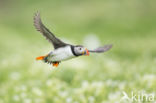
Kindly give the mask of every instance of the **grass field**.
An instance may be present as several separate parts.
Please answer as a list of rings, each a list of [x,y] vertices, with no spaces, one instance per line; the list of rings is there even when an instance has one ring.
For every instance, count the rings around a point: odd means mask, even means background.
[[[123,92],[127,93],[130,98],[133,91],[137,95],[142,93],[149,94],[154,94],[154,100],[152,101],[148,100],[144,97],[142,101],[132,101],[135,103],[156,103],[156,24],[156,4],[155,0],[117,0],[98,0],[94,1],[90,0],[82,1],[84,0],[71,0],[65,1],[50,0],[44,1],[40,0],[36,1],[26,0],[15,0],[13,1],[9,0],[3,1],[0,1],[0,80],[0,103],[131,103],[131,100],[122,100]],[[36,56],[44,55],[51,51],[53,48],[49,42],[45,40],[41,34],[34,29],[33,24],[33,16],[36,11],[40,11],[43,22],[50,30],[60,38],[69,43],[78,44],[82,44],[89,48],[94,48],[106,44],[113,44],[113,47],[110,51],[103,54],[91,54],[90,56],[86,56],[67,61],[61,63],[58,68],[54,68],[50,65],[35,60]]]

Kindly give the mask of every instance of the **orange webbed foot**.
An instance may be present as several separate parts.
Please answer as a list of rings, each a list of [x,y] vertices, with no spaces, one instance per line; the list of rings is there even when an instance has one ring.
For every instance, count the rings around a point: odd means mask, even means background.
[[[46,56],[42,56],[36,57],[36,60],[45,60],[43,59],[49,55],[44,55]]]
[[[36,60],[42,60],[46,57],[44,56],[39,56],[41,57],[36,57]]]
[[[59,63],[60,62],[54,62],[53,65],[54,67],[58,67]]]

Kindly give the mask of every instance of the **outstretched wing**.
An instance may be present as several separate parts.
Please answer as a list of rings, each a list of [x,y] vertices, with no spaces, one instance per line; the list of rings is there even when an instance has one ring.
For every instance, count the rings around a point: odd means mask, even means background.
[[[102,47],[99,47],[93,50],[89,50],[89,52],[98,53],[106,52],[107,51],[111,49],[112,47],[111,43],[110,45],[106,45]]]
[[[67,44],[63,42],[59,39],[55,37],[55,35],[46,28],[42,22],[40,17],[40,13],[38,12],[37,12],[34,17],[34,25],[37,30],[38,31],[42,33],[44,37],[45,35],[46,39],[52,43],[55,49],[57,49],[57,48],[66,46]]]

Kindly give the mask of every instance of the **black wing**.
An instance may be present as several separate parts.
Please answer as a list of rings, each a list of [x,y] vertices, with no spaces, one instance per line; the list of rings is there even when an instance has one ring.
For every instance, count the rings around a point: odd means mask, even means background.
[[[37,12],[34,17],[34,25],[37,30],[38,31],[42,33],[46,38],[46,39],[52,43],[55,49],[60,48],[58,47],[63,47],[67,45],[69,45],[63,42],[59,39],[55,37],[55,35],[46,28],[42,22],[40,17],[40,13],[38,12]]]
[[[105,52],[111,49],[112,47],[111,43],[110,45],[106,45],[102,47],[99,47],[93,50],[89,50],[89,52],[100,53]]]

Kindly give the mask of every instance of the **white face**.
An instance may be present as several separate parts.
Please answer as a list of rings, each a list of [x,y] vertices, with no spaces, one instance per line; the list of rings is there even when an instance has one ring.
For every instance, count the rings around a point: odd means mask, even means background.
[[[74,50],[77,55],[84,55],[86,51],[86,48],[85,48],[81,46],[76,46],[78,47],[74,47]]]

